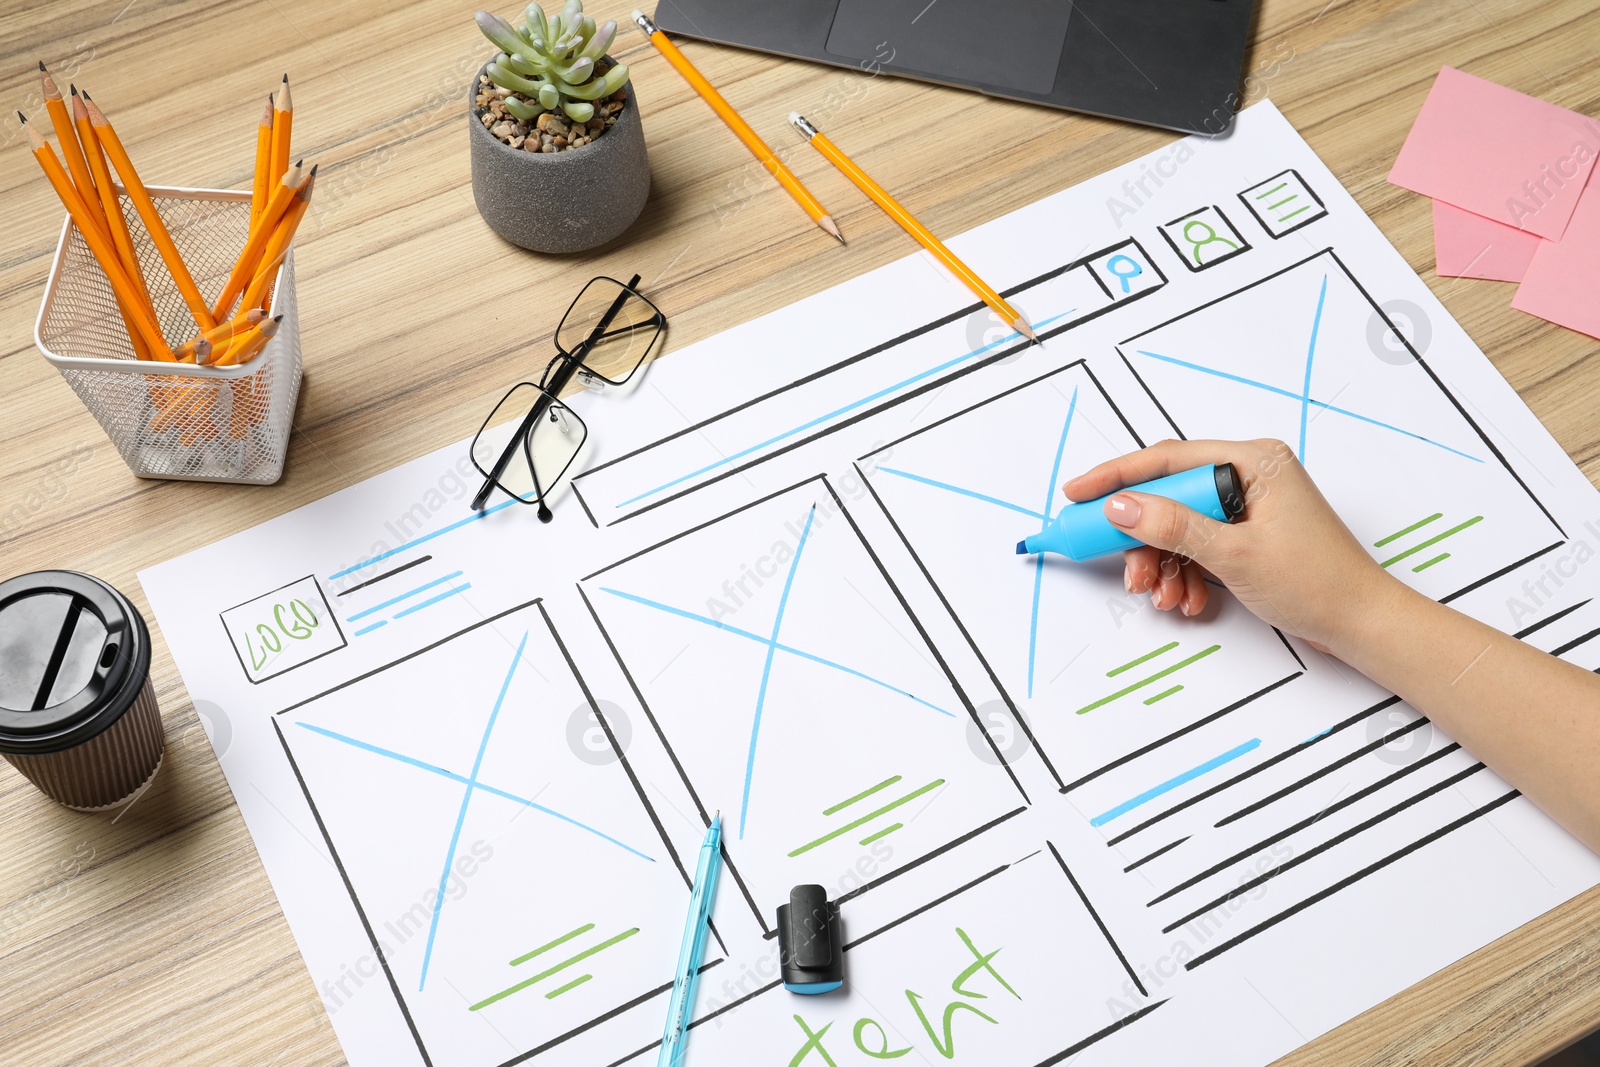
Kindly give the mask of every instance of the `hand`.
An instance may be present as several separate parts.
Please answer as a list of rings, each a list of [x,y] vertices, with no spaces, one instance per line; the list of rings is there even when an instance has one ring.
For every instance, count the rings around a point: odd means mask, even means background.
[[[1370,615],[1399,584],[1384,572],[1349,532],[1286,443],[1270,439],[1246,442],[1170,440],[1101,464],[1064,485],[1069,500],[1084,501],[1115,493],[1104,505],[1108,520],[1145,544],[1125,552],[1125,585],[1131,593],[1151,592],[1153,607],[1195,615],[1204,609],[1209,594],[1202,570],[1210,572],[1259,618],[1326,651],[1358,620]],[[1139,492],[1115,492],[1121,488],[1208,464],[1232,462],[1244,485],[1246,512],[1230,526],[1168,499]]]

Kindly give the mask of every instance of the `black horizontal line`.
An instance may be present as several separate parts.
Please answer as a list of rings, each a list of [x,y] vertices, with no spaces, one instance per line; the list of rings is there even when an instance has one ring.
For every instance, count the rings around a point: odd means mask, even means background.
[[[1123,868],[1125,874],[1160,856],[1189,840],[1189,835],[1161,847]]]
[[[342,591],[337,594],[339,598],[359,590],[365,588],[432,559],[431,555],[424,556],[401,565]]]

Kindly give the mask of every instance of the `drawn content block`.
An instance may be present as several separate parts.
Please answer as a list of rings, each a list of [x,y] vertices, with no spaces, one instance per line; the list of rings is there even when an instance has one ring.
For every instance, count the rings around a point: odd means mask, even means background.
[[[1126,1033],[1166,1002],[1139,992],[1118,948],[1107,939],[1054,845],[1047,843],[1031,855],[982,873],[957,891],[930,901],[904,920],[873,931],[857,931],[845,946],[846,986],[836,994],[797,997],[776,986],[746,998],[730,998],[708,978],[707,1014],[694,1024],[690,1045],[705,1063],[773,1067],[862,1067],[891,1058],[904,1063],[972,1065],[1062,1063],[1091,1048],[1106,1062],[1117,1062]],[[653,1048],[620,1062],[637,1067],[653,1062]],[[1037,902],[1039,909],[1017,907],[1017,901]]]
[[[1042,529],[1066,502],[1059,489],[1068,476],[1143,445],[1092,373],[1079,362],[992,397],[862,458],[874,493],[1014,710],[1018,712],[1064,787],[1297,673],[1300,666],[1278,635],[1218,588],[1204,614],[1191,619],[1151,609],[1145,599],[1122,595],[1120,557],[1085,563],[1014,554],[1017,541]],[[1123,798],[1113,790],[1105,798],[1105,808]],[[1219,752],[1246,739],[1217,741]],[[1152,774],[1168,777],[1160,760]]]
[[[220,618],[247,678],[253,683],[258,683],[345,647],[346,640],[315,577],[310,575],[222,612]]]
[[[669,982],[688,897],[687,882],[646,801],[617,762],[599,761],[568,743],[570,722],[594,714],[590,700],[543,608],[536,603],[474,627],[438,645],[275,715],[274,724],[367,931],[424,1062],[479,1067],[519,1061],[581,1032],[618,1008],[651,996]]]
[[[756,502],[657,545],[581,581],[581,590],[702,815],[721,809],[729,871],[765,934],[772,909],[798,883],[838,887],[841,875],[869,855],[880,875],[857,892],[1019,810],[1025,799],[988,739],[973,724],[972,709],[859,533],[839,497],[820,477]]]
[[[1183,437],[1280,438],[1291,446],[1350,528],[1384,567],[1429,596],[1444,598],[1564,540],[1564,535],[1520,475],[1441,379],[1331,250],[1324,252],[1123,342],[1118,348]],[[1428,356],[1447,366],[1453,353],[1435,351]]]

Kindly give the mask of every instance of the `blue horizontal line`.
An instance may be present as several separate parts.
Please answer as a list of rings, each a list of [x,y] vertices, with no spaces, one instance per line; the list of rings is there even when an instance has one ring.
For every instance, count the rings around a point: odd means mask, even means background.
[[[951,492],[966,496],[1012,510],[1042,521],[1048,522],[1050,517],[1001,499],[930,478],[895,469],[880,466],[876,469],[880,472],[897,476]]]
[[[346,622],[354,622],[400,602],[428,589],[461,576],[463,572],[459,570],[448,575],[432,580],[384,602],[347,617]]]
[[[1249,378],[1157,353],[1137,349],[1138,354],[1257,388],[1339,414],[1389,430],[1435,446],[1472,461],[1482,463],[1482,459],[1402,428],[1371,418],[1341,407],[1313,399],[1305,398],[1300,394]]]
[[[1020,333],[1012,332],[1003,338],[970,351],[960,356],[877,391],[861,399],[810,420],[802,424],[637,495],[616,505],[622,508],[721,467],[870,403],[887,395],[956,366],[965,361],[992,349],[1011,343],[1021,337]],[[1076,307],[1034,323],[1034,327],[1043,327],[1073,313]]]
[[[810,661],[829,667],[887,689],[948,717],[955,717],[953,713],[901,689],[849,667],[779,642],[775,642],[752,632],[690,611],[610,588],[602,587],[603,592],[670,614],[705,624]]]
[[[394,618],[399,619],[442,601],[471,588],[471,583],[466,583],[458,587],[455,587],[446,592],[396,613]]]
[[[387,625],[387,620],[382,620],[375,623],[354,631],[354,636],[360,636],[374,631]]]
[[[650,862],[655,862],[654,858],[570,817],[535,802],[473,780],[440,767],[303,721],[296,721],[297,725],[312,732],[377,755],[430,772],[455,782],[495,795],[556,818],[584,830]]]
[[[1091,819],[1091,825],[1098,827],[1150,801],[1259,747],[1261,743],[1259,738],[1253,738],[1235,748],[1184,772]]]
[[[481,519],[520,502],[513,498],[472,514],[465,518],[403,544],[395,548],[361,561],[329,576],[329,580],[333,581],[406,551],[419,545]]]

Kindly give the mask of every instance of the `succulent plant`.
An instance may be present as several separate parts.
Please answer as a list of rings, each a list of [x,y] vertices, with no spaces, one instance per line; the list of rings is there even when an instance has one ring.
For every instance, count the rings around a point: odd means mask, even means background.
[[[505,109],[522,122],[533,122],[544,112],[560,110],[570,119],[587,123],[595,114],[594,101],[608,97],[628,81],[628,67],[617,63],[602,72],[598,66],[614,37],[617,25],[613,20],[597,25],[593,18],[583,14],[581,0],[567,0],[560,13],[548,18],[537,2],[528,4],[521,28],[490,12],[478,11],[475,18],[484,35],[501,50],[485,71],[494,84],[513,93],[504,102]]]

